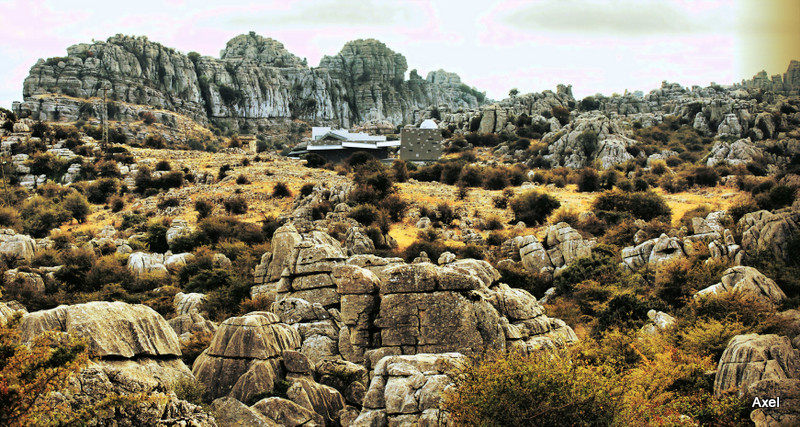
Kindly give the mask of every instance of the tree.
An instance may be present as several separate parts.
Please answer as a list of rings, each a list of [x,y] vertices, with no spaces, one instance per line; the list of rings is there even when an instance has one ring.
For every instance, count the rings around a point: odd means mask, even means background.
[[[50,392],[65,389],[70,378],[89,362],[85,343],[71,337],[53,332],[44,332],[37,335],[29,345],[21,344],[18,330],[11,325],[0,324],[0,402],[0,425],[26,426],[41,425],[64,425],[71,421],[77,421],[78,415],[74,413],[68,404],[47,397]]]
[[[81,194],[77,192],[73,192],[65,197],[62,203],[64,207],[72,216],[75,219],[80,223],[84,223],[88,214],[90,213],[90,206],[86,198]]]
[[[514,97],[518,95],[519,94],[519,90],[516,88],[512,88],[509,92],[509,96],[512,97]]]
[[[546,193],[542,193],[532,190],[521,194],[515,198],[510,200],[510,206],[515,215],[516,220],[523,221],[528,225],[531,225],[543,222],[547,216],[560,206],[560,202],[552,196]]]

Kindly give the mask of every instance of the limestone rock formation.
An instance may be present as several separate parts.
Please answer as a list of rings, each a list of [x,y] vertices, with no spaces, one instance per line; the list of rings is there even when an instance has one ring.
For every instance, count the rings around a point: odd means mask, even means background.
[[[519,236],[504,243],[504,251],[514,258],[519,258],[526,269],[531,272],[551,274],[567,266],[579,258],[590,256],[592,248],[596,245],[596,241],[584,239],[576,230],[566,223],[562,222],[550,227],[546,230],[546,237],[542,242],[533,235]]]
[[[448,425],[446,412],[440,410],[441,395],[454,384],[450,376],[467,360],[459,353],[445,353],[443,354],[419,354],[412,356],[388,356],[381,359],[373,369],[371,383],[364,399],[363,409],[352,425],[357,426],[398,425]]]
[[[177,239],[183,237],[187,237],[191,234],[193,230],[189,226],[186,220],[178,218],[172,220],[170,227],[166,233],[166,239],[167,243],[171,249],[174,248]]]
[[[180,315],[187,314],[194,312],[199,312],[200,307],[206,300],[205,294],[197,293],[188,293],[178,292],[173,299],[173,305],[174,305],[176,314]]]
[[[21,316],[27,313],[27,310],[20,304],[15,301],[11,301],[7,302],[0,302],[0,325],[7,325],[9,320],[11,320],[15,316]]]
[[[300,337],[296,330],[285,324],[280,323],[276,315],[265,312],[254,312],[243,316],[226,319],[218,328],[208,348],[196,360],[193,366],[193,373],[197,379],[205,385],[207,394],[213,398],[228,396],[246,402],[254,395],[263,391],[271,391],[275,383],[285,376],[280,354],[284,350],[297,350],[300,346]]]
[[[769,211],[763,210],[746,214],[739,222],[744,230],[742,237],[742,260],[746,260],[747,254],[759,251],[769,251],[777,257],[788,260],[795,256],[789,250],[789,242],[800,234],[800,209],[790,208],[773,213]]]
[[[721,163],[726,163],[730,165],[745,165],[760,156],[763,156],[763,150],[753,144],[748,137],[743,139],[739,139],[733,142],[717,141],[712,148],[708,158],[706,162],[707,166],[714,166]]]
[[[782,381],[789,379],[800,380],[800,350],[793,348],[788,338],[775,335],[769,335],[747,334],[733,337],[722,355],[718,364],[714,385],[714,391],[717,395],[726,390],[737,390],[739,396],[743,396],[749,387],[761,381],[768,380]]]
[[[21,338],[28,343],[38,334],[45,331],[54,331],[67,332],[86,340],[88,347],[93,354],[103,357],[119,357],[128,358],[148,356],[153,357],[180,357],[181,353],[177,335],[160,315],[152,309],[144,305],[132,305],[120,302],[109,302],[98,301],[89,303],[67,306],[60,306],[53,309],[29,313],[23,317],[20,326]]]
[[[745,266],[738,266],[727,269],[722,275],[721,282],[704,289],[697,292],[696,297],[709,296],[725,292],[737,292],[764,305],[771,306],[779,305],[787,297],[784,293],[772,279],[766,277],[754,268]]]
[[[154,275],[168,275],[168,270],[164,264],[165,258],[163,254],[138,252],[134,252],[128,257],[127,267],[133,274],[137,276],[149,274]]]
[[[23,316],[19,329],[23,342],[29,342],[44,331],[65,332],[86,341],[90,353],[100,358],[71,378],[68,387],[56,396],[49,396],[77,410],[100,403],[105,397],[133,395],[139,393],[154,397],[131,406],[122,406],[110,411],[99,411],[96,422],[101,425],[181,425],[216,426],[214,419],[196,406],[178,399],[170,390],[176,382],[193,380],[192,374],[180,359],[181,353],[178,337],[161,316],[149,307],[118,302],[91,302],[30,313]]]
[[[200,335],[213,335],[217,328],[217,324],[204,318],[200,313],[193,311],[183,314],[181,314],[169,320],[168,323],[178,336],[181,342],[186,343],[190,341],[193,336]]]
[[[358,40],[347,43],[339,54],[322,58],[319,68],[309,68],[305,62],[286,50],[280,42],[251,33],[232,38],[220,53],[219,59],[191,53],[187,55],[141,37],[117,35],[103,41],[75,45],[68,48],[66,57],[40,60],[32,67],[23,87],[24,102],[16,106],[17,111],[38,120],[52,120],[57,116],[71,121],[89,115],[98,116],[102,105],[98,100],[104,86],[109,88],[109,96],[116,101],[112,119],[138,120],[138,114],[151,108],[178,112],[201,122],[217,119],[227,119],[232,125],[285,124],[297,118],[346,127],[359,122],[388,120],[395,125],[410,122],[414,111],[438,104],[475,108],[479,103],[473,94],[453,84],[457,77],[428,81],[418,78],[407,81],[403,77],[407,67],[405,58],[376,40]],[[157,111],[156,117],[163,119],[165,115]],[[50,94],[67,95],[56,97],[42,96]]]
[[[7,291],[12,287],[21,291],[40,295],[45,293],[45,284],[43,278],[37,273],[29,271],[21,271],[18,269],[12,269],[4,271],[3,275],[3,281],[6,291]]]
[[[35,241],[28,235],[17,234],[13,229],[2,229],[0,232],[0,254],[4,254],[9,256],[13,256],[20,260],[31,261],[35,253],[36,249]]]

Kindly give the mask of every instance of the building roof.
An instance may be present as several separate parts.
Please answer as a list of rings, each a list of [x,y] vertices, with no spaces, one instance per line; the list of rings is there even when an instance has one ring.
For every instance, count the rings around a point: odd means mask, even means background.
[[[431,119],[426,119],[420,124],[419,128],[422,129],[438,129],[438,125]]]

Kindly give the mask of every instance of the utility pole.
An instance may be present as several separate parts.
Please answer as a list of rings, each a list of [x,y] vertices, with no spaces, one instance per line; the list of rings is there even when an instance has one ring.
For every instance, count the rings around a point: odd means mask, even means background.
[[[102,115],[102,140],[101,147],[104,155],[106,153],[108,144],[108,125],[107,102],[107,93],[108,87],[105,85],[103,85],[103,92]]]

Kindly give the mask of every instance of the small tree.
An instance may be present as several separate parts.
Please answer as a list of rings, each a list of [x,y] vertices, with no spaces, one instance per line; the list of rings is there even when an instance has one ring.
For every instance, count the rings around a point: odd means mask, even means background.
[[[560,206],[560,202],[549,194],[531,190],[520,195],[510,200],[510,205],[516,219],[524,222],[529,225],[543,222],[547,216]]]
[[[64,208],[72,214],[72,217],[80,223],[84,223],[88,214],[90,213],[90,206],[86,198],[78,192],[73,192],[64,198],[63,203]]]
[[[519,90],[516,88],[512,88],[509,92],[509,97],[515,97],[519,94]]]

